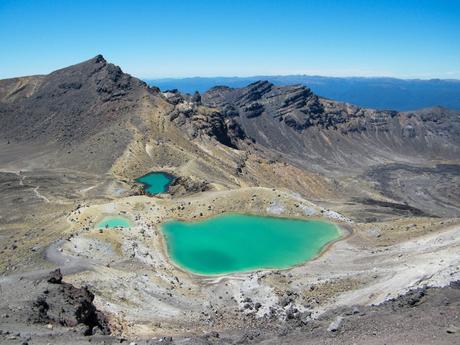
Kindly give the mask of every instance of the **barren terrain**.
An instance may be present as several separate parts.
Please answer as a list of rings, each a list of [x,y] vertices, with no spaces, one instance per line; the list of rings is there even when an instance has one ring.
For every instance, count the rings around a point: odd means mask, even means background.
[[[460,267],[460,113],[441,108],[405,113],[365,109],[320,98],[302,86],[276,87],[267,82],[258,82],[241,89],[214,88],[202,96],[159,91],[130,76],[100,57],[43,76],[0,80],[0,344],[36,344],[119,343],[122,339],[141,343],[214,344],[252,343],[269,344],[386,344],[457,344],[459,339]],[[211,277],[194,275],[175,266],[167,254],[160,226],[167,219],[201,219],[225,212],[238,212],[272,216],[327,220],[339,225],[344,237],[329,246],[315,259],[287,270],[267,270]],[[145,196],[135,178],[151,171],[166,171],[177,177],[167,193],[154,196]],[[107,215],[121,215],[133,221],[133,228],[95,230],[95,224]],[[49,273],[59,267],[64,281],[49,280]]]

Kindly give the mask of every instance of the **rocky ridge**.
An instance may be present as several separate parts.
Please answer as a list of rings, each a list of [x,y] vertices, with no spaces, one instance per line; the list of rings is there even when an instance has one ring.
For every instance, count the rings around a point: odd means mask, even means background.
[[[266,81],[259,81],[242,88],[215,87],[203,94],[203,104],[219,108],[224,117],[233,119],[241,128],[247,137],[264,147],[284,155],[290,162],[311,167],[318,164],[323,168],[328,166],[363,166],[376,163],[381,159],[399,158],[407,161],[415,157],[452,159],[458,156],[460,145],[458,139],[460,132],[460,113],[442,108],[436,108],[410,112],[401,112],[386,110],[367,109],[318,97],[303,85],[283,86],[276,86]]]

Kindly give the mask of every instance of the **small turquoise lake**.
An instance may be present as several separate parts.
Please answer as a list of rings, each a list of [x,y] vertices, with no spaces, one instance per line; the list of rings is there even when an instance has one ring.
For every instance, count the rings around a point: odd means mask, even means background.
[[[119,216],[109,216],[111,217],[106,217],[96,224],[96,228],[100,229],[107,228],[125,227],[126,228],[131,226],[131,225],[130,221],[126,218]]]
[[[175,220],[164,223],[162,227],[168,253],[172,261],[180,267],[194,273],[206,275],[222,274],[263,269],[284,269],[300,264],[313,258],[319,254],[325,245],[340,238],[341,234],[336,225],[327,222],[235,214],[224,214],[201,221],[188,222]]]
[[[142,183],[144,185],[144,189],[146,193],[154,195],[157,194],[167,192],[169,186],[175,178],[174,176],[167,173],[161,172],[152,172],[136,179],[136,182]]]

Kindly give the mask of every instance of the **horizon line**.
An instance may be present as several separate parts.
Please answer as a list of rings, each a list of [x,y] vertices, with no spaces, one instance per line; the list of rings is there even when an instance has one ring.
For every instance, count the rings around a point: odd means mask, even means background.
[[[429,81],[433,80],[452,81],[460,82],[460,77],[456,78],[428,77],[405,77],[378,75],[361,76],[359,75],[346,75],[342,76],[338,75],[305,74],[304,74],[298,73],[300,74],[267,74],[241,75],[222,75],[202,76],[198,75],[184,76],[173,76],[169,77],[165,76],[153,77],[149,77],[135,76],[142,80],[172,80],[195,79],[208,79],[219,78],[238,79],[253,78],[276,77],[310,77],[327,78],[348,79],[352,78],[359,79],[394,79],[410,81]],[[125,72],[129,74],[131,73]]]
[[[199,75],[183,76],[160,76],[156,77],[150,76],[146,77],[133,74],[122,68],[123,72],[144,81],[155,80],[159,81],[162,80],[173,80],[196,79],[211,79],[215,78],[238,79],[244,79],[249,78],[260,79],[274,77],[303,77],[326,78],[349,79],[392,79],[410,81],[431,81],[435,80],[460,82],[460,77],[456,78],[428,77],[410,77],[378,75],[370,75],[366,76],[362,75],[345,75],[309,74],[304,73],[294,74],[265,74],[243,75],[221,75],[203,76]],[[37,73],[25,75],[9,76],[4,76],[0,75],[0,80],[41,76],[45,76],[58,70],[69,67],[74,65],[70,65],[65,67],[56,69],[46,73]]]

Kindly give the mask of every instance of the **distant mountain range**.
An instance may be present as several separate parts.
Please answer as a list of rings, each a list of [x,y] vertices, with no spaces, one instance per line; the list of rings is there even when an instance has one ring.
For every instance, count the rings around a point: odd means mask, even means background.
[[[409,79],[410,80],[381,77],[370,78],[358,77],[331,77],[296,75],[289,76],[264,76],[242,77],[195,77],[179,79],[170,78],[145,80],[148,84],[156,86],[162,90],[177,89],[182,92],[191,93],[198,91],[202,93],[215,86],[223,85],[235,88],[242,87],[259,80],[266,80],[278,86],[301,84],[307,86],[315,93],[323,97],[354,104],[364,107],[380,109],[392,109],[402,111],[412,110],[436,106],[440,106],[452,109],[460,110],[460,80],[449,80],[433,79],[429,80]]]

